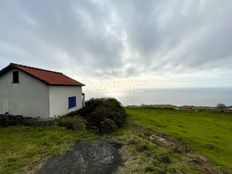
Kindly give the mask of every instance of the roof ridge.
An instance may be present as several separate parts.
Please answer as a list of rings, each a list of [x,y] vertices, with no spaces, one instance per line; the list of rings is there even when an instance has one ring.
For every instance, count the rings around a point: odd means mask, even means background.
[[[14,63],[10,63],[10,65],[19,66],[20,66],[33,69],[44,71],[55,73],[59,74],[63,74],[63,73],[56,71],[49,70],[35,67],[25,65]]]

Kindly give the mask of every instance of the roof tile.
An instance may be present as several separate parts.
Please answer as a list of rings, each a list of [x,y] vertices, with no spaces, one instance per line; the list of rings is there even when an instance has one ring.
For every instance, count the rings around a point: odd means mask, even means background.
[[[31,67],[23,65],[15,64],[11,64],[11,66],[12,66],[27,73],[40,80],[50,85],[57,85],[74,86],[83,86],[85,85],[81,83],[59,72],[52,71],[48,70],[41,69],[33,67]]]

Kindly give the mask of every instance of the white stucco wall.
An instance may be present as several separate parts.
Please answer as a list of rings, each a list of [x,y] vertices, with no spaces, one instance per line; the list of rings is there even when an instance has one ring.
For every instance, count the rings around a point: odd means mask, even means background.
[[[39,116],[42,118],[48,118],[49,116],[49,86],[42,82],[21,71],[16,70],[19,71],[19,82],[21,83],[15,84],[12,83],[13,79],[12,78],[12,70],[0,77],[0,113],[4,113],[7,112],[11,114],[17,115],[21,115],[35,117]]]
[[[80,86],[49,86],[49,94],[50,112],[50,117],[63,115],[75,110],[80,109],[82,106],[82,87]],[[69,109],[68,106],[68,97],[73,97],[71,96],[76,96],[76,101],[77,107],[76,107]]]

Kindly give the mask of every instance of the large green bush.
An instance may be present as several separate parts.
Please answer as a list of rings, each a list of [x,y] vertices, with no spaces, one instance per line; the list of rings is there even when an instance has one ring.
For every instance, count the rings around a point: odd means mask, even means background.
[[[113,131],[124,124],[126,117],[126,113],[120,102],[113,98],[101,98],[99,99],[91,99],[86,102],[84,107],[78,111],[70,113],[69,116],[73,116],[78,114],[83,116],[88,122],[90,127],[93,128],[97,129],[97,131],[101,132],[101,133]]]

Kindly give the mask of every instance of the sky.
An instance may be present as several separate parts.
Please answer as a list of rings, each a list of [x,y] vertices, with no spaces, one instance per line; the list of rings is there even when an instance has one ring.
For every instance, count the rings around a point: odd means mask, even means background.
[[[187,88],[210,87],[232,87],[232,0],[226,0],[41,0],[37,1],[25,0],[0,0],[0,68],[4,68],[11,62],[63,72],[87,85],[84,89],[91,92],[96,91],[121,92],[144,89],[163,88]]]

